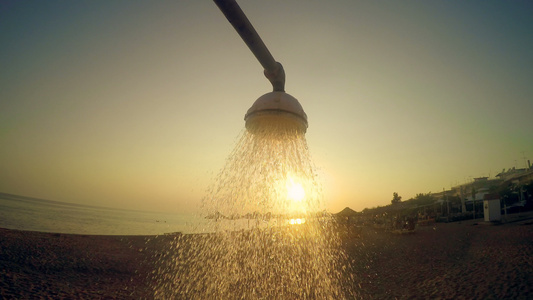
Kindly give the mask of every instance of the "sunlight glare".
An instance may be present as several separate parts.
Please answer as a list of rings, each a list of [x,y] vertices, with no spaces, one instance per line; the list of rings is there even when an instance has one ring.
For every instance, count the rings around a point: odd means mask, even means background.
[[[305,197],[305,191],[301,184],[300,183],[296,183],[291,179],[293,178],[289,178],[289,182],[287,184],[287,197],[291,200],[298,202],[302,201]]]

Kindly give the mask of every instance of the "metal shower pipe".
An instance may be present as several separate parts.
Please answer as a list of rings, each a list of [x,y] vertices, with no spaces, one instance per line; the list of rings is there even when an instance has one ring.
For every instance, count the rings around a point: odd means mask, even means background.
[[[271,83],[273,87],[273,91],[284,92],[285,80],[285,74],[282,65],[278,62],[276,62],[272,55],[240,7],[235,0],[213,0],[252,52],[263,67],[265,76]]]

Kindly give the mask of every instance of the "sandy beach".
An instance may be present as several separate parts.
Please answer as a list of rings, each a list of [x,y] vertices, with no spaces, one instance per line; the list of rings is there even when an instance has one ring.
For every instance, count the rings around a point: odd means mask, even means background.
[[[353,262],[354,283],[359,287],[361,299],[533,299],[533,221],[528,218],[501,225],[487,225],[481,220],[453,223],[437,223],[430,226],[417,227],[415,232],[410,234],[399,234],[379,232],[365,227],[361,239],[349,239],[346,248]]]
[[[414,233],[404,234],[393,233],[371,227],[363,227],[361,231],[349,229],[340,233],[350,266],[346,269],[343,285],[346,290],[353,290],[356,298],[367,299],[533,299],[533,220],[530,215],[524,215],[500,225],[485,225],[482,219],[452,223],[440,223],[417,227]],[[100,236],[59,234],[0,229],[0,299],[153,299],[151,276],[158,258],[165,255],[174,236]]]

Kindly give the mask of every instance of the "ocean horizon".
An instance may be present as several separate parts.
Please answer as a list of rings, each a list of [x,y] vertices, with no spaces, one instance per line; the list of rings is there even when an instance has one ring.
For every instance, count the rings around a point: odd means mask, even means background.
[[[166,212],[150,212],[93,206],[41,199],[30,197],[5,193],[0,193],[0,227],[10,229],[70,234],[99,235],[160,235],[179,232],[184,233],[195,233],[202,232],[202,224],[206,220],[191,214],[181,214]]]

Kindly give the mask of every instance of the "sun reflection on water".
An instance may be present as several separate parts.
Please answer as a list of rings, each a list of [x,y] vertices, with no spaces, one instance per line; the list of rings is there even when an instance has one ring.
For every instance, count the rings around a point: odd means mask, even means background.
[[[289,220],[289,224],[294,225],[306,224],[304,223],[306,222],[305,218],[297,218],[295,219],[291,219]]]

